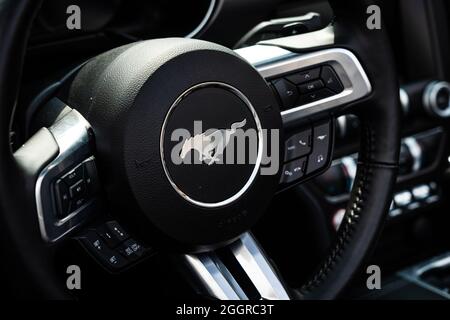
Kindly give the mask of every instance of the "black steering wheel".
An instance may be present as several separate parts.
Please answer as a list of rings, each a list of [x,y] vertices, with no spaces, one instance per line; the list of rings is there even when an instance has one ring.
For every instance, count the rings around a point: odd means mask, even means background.
[[[216,252],[219,247],[250,280],[260,297],[270,299],[335,299],[355,273],[374,243],[390,204],[398,164],[400,111],[395,68],[384,26],[379,31],[366,28],[368,0],[330,1],[336,17],[332,25],[315,33],[274,40],[235,52],[219,45],[199,40],[174,38],[143,41],[117,48],[93,58],[66,77],[42,108],[48,111],[45,124],[18,151],[12,152],[9,138],[11,122],[20,90],[21,72],[30,29],[41,2],[33,0],[2,0],[0,6],[0,121],[0,194],[2,238],[7,269],[21,270],[19,279],[14,279],[25,295],[66,299],[70,294],[54,270],[53,257],[62,242],[75,237],[95,256],[97,236],[108,247],[109,231],[117,242],[125,234],[122,227],[141,243],[120,254],[114,254],[117,243],[112,244],[105,265],[120,273],[129,250],[133,256],[149,245],[163,252],[177,252],[200,292],[221,299],[250,298],[224,255]],[[331,162],[335,118],[346,113],[356,114],[360,118],[362,131],[356,178],[348,206],[334,246],[322,264],[302,288],[287,288],[250,232],[269,204],[273,195],[324,171]],[[193,139],[209,137],[208,128],[219,128],[214,133],[228,138],[240,129],[254,132],[255,161],[221,166],[216,160],[227,148],[228,140],[208,151]],[[174,163],[173,155],[181,155],[195,154],[199,163]],[[279,162],[272,174],[264,158],[268,148]],[[94,221],[103,221],[105,208],[115,219],[97,227]],[[195,121],[202,121],[203,130],[195,131]]]

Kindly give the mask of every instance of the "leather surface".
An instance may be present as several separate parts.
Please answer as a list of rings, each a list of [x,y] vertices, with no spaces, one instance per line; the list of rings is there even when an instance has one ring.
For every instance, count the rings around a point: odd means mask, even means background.
[[[373,91],[370,96],[349,106],[346,112],[357,114],[361,121],[362,134],[357,173],[349,204],[338,234],[336,243],[322,264],[311,277],[311,280],[298,291],[300,297],[306,299],[335,299],[364,262],[376,241],[389,208],[396,179],[399,151],[401,110],[398,97],[399,90],[396,75],[396,70],[384,24],[381,30],[370,30],[366,28],[366,9],[374,1],[362,0],[339,1],[335,0],[330,2],[336,15],[335,25],[336,39],[335,47],[344,47],[354,52],[362,64],[373,86]]]
[[[52,264],[52,251],[44,246],[40,234],[33,200],[24,201],[26,195],[34,195],[34,187],[29,184],[15,162],[10,147],[9,139],[10,129],[10,121],[17,98],[23,64],[23,57],[25,53],[30,28],[41,2],[37,0],[0,0],[0,140],[0,203],[1,253],[7,256],[1,258],[2,275],[9,275],[6,280],[10,285],[14,296],[25,298],[66,298],[66,293],[62,287],[63,283],[56,279]]]

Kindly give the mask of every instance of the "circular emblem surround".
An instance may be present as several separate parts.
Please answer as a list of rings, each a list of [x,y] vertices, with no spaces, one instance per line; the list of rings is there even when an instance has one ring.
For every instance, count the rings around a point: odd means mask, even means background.
[[[182,93],[170,107],[163,122],[160,139],[160,154],[163,167],[167,178],[174,189],[182,198],[195,205],[207,208],[218,208],[232,203],[239,199],[250,187],[257,176],[260,168],[263,152],[263,133],[261,124],[256,111],[247,97],[235,87],[221,82],[205,82],[194,86]]]

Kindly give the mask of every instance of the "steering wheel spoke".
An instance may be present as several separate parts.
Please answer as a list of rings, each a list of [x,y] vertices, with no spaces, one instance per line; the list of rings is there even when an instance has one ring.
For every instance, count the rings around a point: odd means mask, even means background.
[[[289,300],[290,296],[289,291],[276,271],[271,262],[251,233],[245,233],[237,240],[228,246],[219,250],[196,254],[188,254],[181,257],[189,273],[188,276],[193,277],[197,292],[202,295],[222,300]]]
[[[34,196],[40,229],[42,237],[46,242],[55,242],[62,238],[94,216],[99,209],[100,203],[99,193],[100,188],[93,146],[93,135],[90,125],[80,113],[66,106],[60,117],[48,128],[43,128],[19,149],[14,154],[17,161],[27,174],[28,180],[35,181],[34,188]],[[54,148],[49,148],[50,143]]]

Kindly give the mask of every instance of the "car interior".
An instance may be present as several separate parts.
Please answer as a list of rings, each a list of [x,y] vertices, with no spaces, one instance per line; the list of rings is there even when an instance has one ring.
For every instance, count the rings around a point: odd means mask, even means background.
[[[450,300],[450,147],[450,2],[443,0],[205,0],[190,1],[154,0],[0,0],[0,236],[1,283],[8,299],[81,300],[115,299],[234,300]],[[241,162],[239,150],[241,140],[245,154]]]

